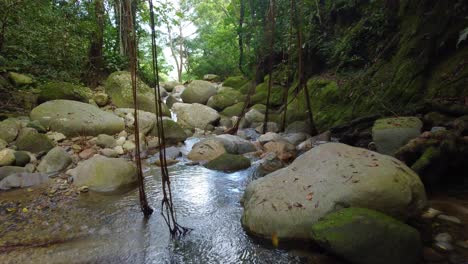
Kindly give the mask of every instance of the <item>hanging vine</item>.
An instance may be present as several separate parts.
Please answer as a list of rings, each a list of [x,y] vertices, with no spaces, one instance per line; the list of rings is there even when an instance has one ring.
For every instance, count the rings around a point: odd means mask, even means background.
[[[154,79],[156,80],[154,90],[155,101],[156,123],[158,134],[158,141],[160,148],[159,156],[161,167],[163,198],[161,202],[162,210],[161,212],[172,236],[185,235],[190,229],[180,226],[176,219],[176,214],[173,202],[170,178],[166,159],[166,146],[162,114],[162,104],[159,81],[159,68],[157,54],[155,26],[155,18],[152,0],[148,0],[149,3],[150,13],[151,38],[152,42],[152,71]]]
[[[127,21],[125,30],[127,31],[127,39],[126,39],[129,49],[129,53],[130,67],[132,87],[133,101],[134,113],[135,120],[134,124],[136,149],[135,150],[135,158],[137,166],[137,178],[139,190],[139,196],[141,209],[145,217],[147,217],[152,214],[153,210],[149,205],[147,199],[145,191],[144,182],[140,152],[140,138],[138,116],[137,88],[137,58],[136,35],[134,24],[133,15],[130,0],[125,0],[125,12],[124,14],[126,22]]]

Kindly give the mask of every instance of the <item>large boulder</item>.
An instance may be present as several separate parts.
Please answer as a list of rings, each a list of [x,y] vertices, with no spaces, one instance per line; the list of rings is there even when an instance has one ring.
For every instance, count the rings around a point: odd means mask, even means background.
[[[376,120],[372,128],[372,137],[375,144],[378,152],[385,154],[392,155],[401,147],[407,143],[412,139],[420,135],[423,124],[421,120],[415,117],[398,117],[396,118],[390,118],[380,119]]]
[[[233,88],[238,90],[247,83],[249,82],[249,80],[242,76],[231,76],[233,77],[229,77],[223,81],[223,86],[229,87],[233,87]]]
[[[61,147],[57,146],[48,152],[43,158],[37,168],[38,171],[41,172],[45,173],[56,172],[63,170],[69,165],[73,162],[69,154]]]
[[[8,145],[8,143],[4,140],[1,138],[0,139],[0,150],[1,150],[7,147]]]
[[[185,141],[187,137],[187,135],[182,127],[177,123],[172,120],[166,119],[161,122],[163,123],[162,124],[164,129],[164,133],[165,139],[168,143],[176,143]],[[151,131],[151,135],[159,137],[157,126],[155,125]]]
[[[176,81],[168,81],[170,82],[166,82],[162,84],[162,87],[168,92],[172,92],[176,86],[180,85],[180,83]]]
[[[195,103],[193,104],[177,103],[174,104],[172,109],[176,113],[177,117],[177,121],[182,127],[193,128],[206,129],[208,125],[212,124],[219,120],[220,117],[217,111],[207,106],[201,104]]]
[[[124,71],[119,71],[111,74],[106,81],[105,86],[106,93],[111,97],[112,103],[121,108],[129,108],[133,107],[133,97],[132,92],[131,73]],[[137,87],[138,91],[137,96],[137,100],[140,110],[146,111],[154,113],[155,111],[154,94],[154,90],[138,78],[137,79]],[[167,94],[164,88],[160,87],[161,91],[161,97]]]
[[[209,161],[214,159],[227,152],[223,144],[219,141],[212,138],[209,139],[203,140],[194,144],[190,152],[189,152],[187,156],[190,160],[197,161]]]
[[[238,136],[227,134],[223,134],[215,137],[214,139],[217,140],[223,144],[227,152],[231,154],[242,154],[256,151],[257,150],[254,144],[253,143]]]
[[[342,257],[352,263],[359,264],[411,264],[418,263],[422,252],[422,245],[419,232],[415,229],[393,218],[379,212],[363,208],[347,208],[328,215],[318,222],[312,225],[311,230],[311,235],[313,240],[326,249],[337,255]]]
[[[91,190],[98,192],[112,192],[133,185],[137,180],[137,173],[136,168],[133,163],[121,158],[109,158],[99,155],[95,155],[95,156],[79,164],[75,169],[71,170],[71,174],[73,177],[75,184],[79,186],[86,186]]]
[[[277,141],[272,141],[268,142],[263,146],[265,150],[265,152],[275,153],[276,155],[281,161],[288,162],[292,160],[296,157],[296,147],[292,144],[284,140],[279,140]]]
[[[224,109],[221,113],[222,115],[230,117],[236,116],[240,116],[242,112],[242,110],[244,106],[244,102],[241,102],[237,103]]]
[[[227,172],[233,172],[249,168],[251,164],[250,160],[247,158],[241,155],[229,154],[230,153],[225,153],[223,154],[222,154],[216,158],[206,163],[204,166],[209,169]]]
[[[40,87],[40,92],[38,98],[38,102],[41,103],[48,101],[62,99],[70,100],[79,101],[87,103],[92,97],[92,92],[90,88],[69,83],[65,82],[50,82]]]
[[[182,92],[181,97],[184,103],[193,103],[206,104],[209,98],[217,93],[216,85],[210,82],[206,81],[198,80],[194,80],[188,85],[186,89]]]
[[[238,91],[231,88],[225,87],[224,87],[216,94],[210,97],[207,103],[208,106],[219,111],[221,111],[227,107],[231,106],[237,103],[242,102],[245,100],[245,96]]]
[[[255,109],[250,109],[245,115],[245,119],[250,123],[259,123],[264,122],[265,116],[264,114],[259,111]]]
[[[15,151],[7,148],[0,151],[0,167],[5,166],[13,165],[15,161],[15,157],[14,153]]]
[[[392,157],[339,143],[327,143],[316,147],[300,156],[288,167],[278,170],[252,182],[248,185],[242,200],[244,208],[242,219],[243,226],[249,231],[260,236],[269,238],[275,233],[279,238],[294,239],[310,239],[310,227],[321,218],[339,208],[353,206],[373,209],[398,218],[403,219],[413,215],[418,215],[427,204],[424,187],[417,174],[400,161]]]
[[[27,172],[27,169],[23,167],[13,166],[2,166],[4,167],[0,167],[0,180],[1,180],[5,178],[10,175],[17,173]]]
[[[111,113],[103,111],[97,107],[87,104],[75,101],[65,100],[55,100],[53,101],[49,101],[38,106],[31,111],[30,116],[32,120],[37,120],[43,125],[50,128],[51,130],[59,132],[69,136],[95,136],[99,134],[116,134],[125,129],[124,120]]]
[[[221,81],[221,77],[215,74],[206,74],[203,76],[203,80],[213,82],[219,82]]]
[[[34,173],[23,172],[19,173],[16,173],[9,175],[0,181],[0,190],[8,190],[12,188],[24,188],[39,185],[48,181],[49,179],[49,174],[39,173]]]
[[[140,133],[147,134],[154,128],[156,120],[156,114],[140,110],[138,110],[138,123],[139,125]],[[125,119],[126,125],[130,130],[134,131],[134,123],[135,119],[134,114],[134,109],[132,108],[119,108],[114,111],[114,113],[121,117]],[[169,113],[170,115],[170,110]]]
[[[47,152],[54,147],[54,143],[47,135],[38,133],[35,129],[29,128],[23,128],[20,132],[16,141],[16,145],[18,148],[18,150],[22,150],[31,152],[36,154],[43,152]]]
[[[20,128],[19,123],[12,119],[7,119],[1,122],[0,123],[0,138],[9,143],[15,140],[18,134]]]

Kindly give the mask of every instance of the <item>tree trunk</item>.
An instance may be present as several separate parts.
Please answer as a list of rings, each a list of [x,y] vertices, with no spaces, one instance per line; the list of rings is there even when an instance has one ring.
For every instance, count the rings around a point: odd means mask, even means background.
[[[299,90],[303,89],[305,97],[306,102],[308,119],[309,119],[310,132],[312,136],[318,134],[315,124],[309,95],[308,88],[305,81],[303,59],[303,53],[302,49],[303,41],[302,23],[301,16],[302,18],[302,13],[301,2],[300,4],[298,13],[296,4],[294,4],[295,10],[294,15],[296,23],[297,44],[298,54],[298,70],[299,86]]]
[[[244,51],[243,42],[243,27],[245,11],[245,5],[244,0],[240,0],[240,13],[238,31],[238,36],[239,56],[239,60],[238,67],[241,73],[244,74],[243,67],[242,69],[243,61],[243,55]]]
[[[95,0],[94,3],[95,29],[92,35],[92,37],[88,56],[88,60],[87,70],[85,74],[84,81],[87,85],[93,88],[98,86],[102,81],[104,73],[103,45],[104,41],[104,18],[105,14],[104,1],[102,0]]]
[[[272,87],[273,73],[274,42],[275,32],[275,0],[270,0],[270,6],[269,15],[268,13],[270,27],[269,38],[270,41],[269,46],[269,54],[268,71],[269,71],[268,90],[265,117],[264,116],[263,134],[267,133],[268,122],[270,103],[271,91]]]

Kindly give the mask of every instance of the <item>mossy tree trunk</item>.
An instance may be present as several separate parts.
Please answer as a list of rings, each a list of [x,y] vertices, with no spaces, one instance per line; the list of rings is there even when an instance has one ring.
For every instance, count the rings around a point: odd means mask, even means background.
[[[95,20],[94,31],[91,37],[90,49],[89,50],[87,67],[84,78],[84,83],[91,87],[97,87],[101,83],[104,76],[104,63],[103,54],[104,32],[104,18],[105,14],[104,1],[102,0],[94,0],[94,14]]]

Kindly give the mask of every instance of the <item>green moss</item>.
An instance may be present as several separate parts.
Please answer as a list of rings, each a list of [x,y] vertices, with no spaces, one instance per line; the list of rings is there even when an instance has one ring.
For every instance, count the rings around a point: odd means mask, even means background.
[[[87,103],[92,96],[92,91],[87,87],[76,85],[71,83],[63,82],[50,82],[40,87],[40,91],[38,99],[40,103],[53,100],[62,99],[70,100],[79,101]]]
[[[245,101],[245,96],[240,93],[239,91],[225,87],[216,94],[209,99],[207,105],[219,111],[223,110],[224,109],[229,106],[231,106],[237,103]]]
[[[230,117],[234,116],[238,116],[241,114],[244,104],[245,103],[241,102],[236,104],[235,104],[224,109],[221,113],[222,115]]]
[[[184,141],[187,137],[187,136],[183,128],[179,127],[181,126],[172,120],[166,120],[168,119],[164,120],[163,119],[163,123],[165,138],[166,140],[171,143],[175,143]],[[160,136],[159,135],[156,124],[151,131],[151,135],[158,136]]]
[[[238,90],[247,83],[249,82],[249,80],[242,76],[231,76],[233,77],[229,77],[223,82],[223,86],[227,87],[231,87]]]
[[[9,74],[8,75],[13,84],[17,87],[33,84],[34,82],[34,80],[30,77],[26,75],[18,73],[13,72],[9,72]]]
[[[254,104],[266,104],[268,93],[268,82],[264,82],[256,86],[255,94],[251,97],[251,103]],[[276,106],[280,106],[283,102],[283,96],[284,92],[283,90],[284,88],[278,85],[273,85],[271,89],[270,101],[270,105],[274,107]]]
[[[400,117],[396,118],[390,118],[380,119],[376,120],[372,129],[374,131],[386,129],[397,128],[421,128],[422,124],[421,120],[415,117]]]
[[[416,173],[420,173],[422,172],[424,168],[428,167],[431,163],[441,155],[441,153],[439,149],[432,146],[428,148],[427,148],[421,156],[411,167]]]
[[[250,108],[250,109],[254,109],[264,114],[266,111],[266,106],[262,104],[256,104],[251,107]]]

